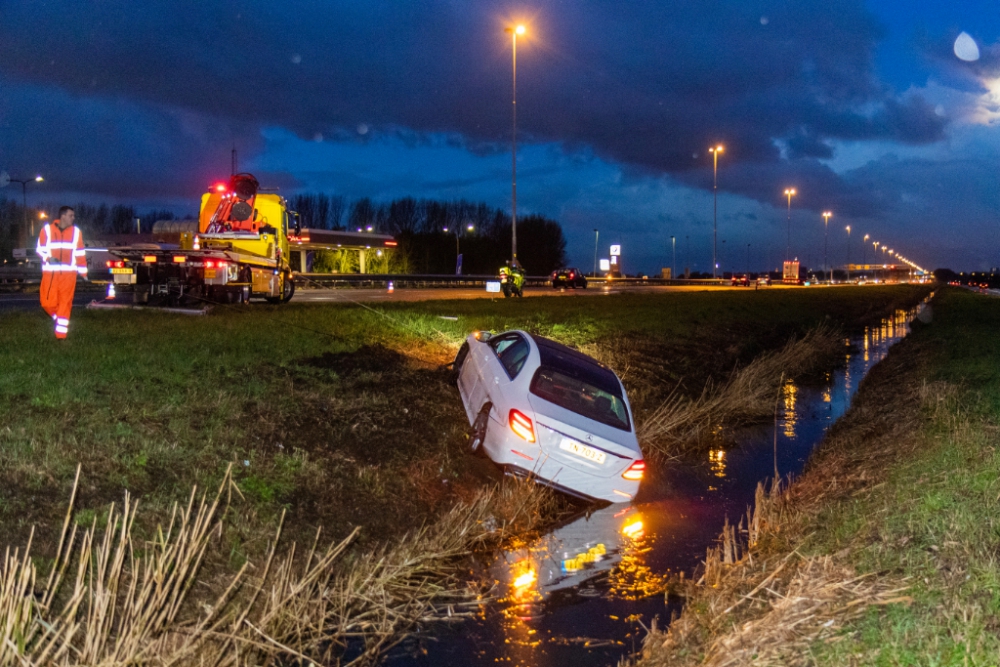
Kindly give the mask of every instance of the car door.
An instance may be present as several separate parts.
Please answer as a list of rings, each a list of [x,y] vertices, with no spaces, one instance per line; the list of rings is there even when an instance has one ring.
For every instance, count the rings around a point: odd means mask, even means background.
[[[530,347],[524,336],[518,333],[510,333],[491,343],[494,354],[490,362],[491,376],[489,380],[490,399],[495,406],[494,417],[500,422],[505,424],[510,409],[515,408],[526,409],[526,398],[518,395],[512,384],[524,366],[530,353]]]

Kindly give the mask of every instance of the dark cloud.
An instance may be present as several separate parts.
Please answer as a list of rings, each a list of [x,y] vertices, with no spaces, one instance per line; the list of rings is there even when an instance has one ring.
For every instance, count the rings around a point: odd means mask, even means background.
[[[266,123],[288,127],[306,137],[360,126],[400,125],[417,131],[456,132],[473,142],[504,141],[509,131],[510,46],[502,27],[512,13],[492,1],[350,2],[207,2],[200,0],[82,3],[71,0],[7,4],[0,26],[0,71],[20,80],[59,86],[76,94],[113,96],[193,112],[243,127]],[[718,139],[732,145],[734,161],[773,163],[781,158],[772,140],[786,138],[797,156],[822,157],[824,140],[843,138],[924,142],[939,139],[945,122],[917,98],[899,103],[879,84],[872,71],[872,51],[882,33],[860,0],[775,4],[769,1],[706,0],[683,3],[622,3],[615,0],[565,1],[541,0],[528,11],[531,27],[519,50],[519,121],[524,137],[589,145],[605,156],[657,170],[682,171],[700,164],[691,157]]]

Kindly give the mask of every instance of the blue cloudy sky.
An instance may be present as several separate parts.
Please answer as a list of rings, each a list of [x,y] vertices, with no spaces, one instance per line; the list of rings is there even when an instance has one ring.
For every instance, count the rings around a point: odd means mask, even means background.
[[[847,259],[846,224],[853,227],[853,261],[861,260],[861,235],[884,241],[922,265],[977,269],[1000,265],[1000,172],[1000,6],[986,1],[736,0],[536,0],[528,2],[461,0],[284,1],[168,0],[9,0],[0,5],[0,165],[14,175],[43,173],[47,180],[32,195],[46,201],[106,200],[190,210],[205,185],[229,173],[230,147],[240,150],[241,165],[284,192],[317,191],[383,200],[404,196],[471,199],[509,208],[510,44],[504,26],[523,19],[530,31],[518,44],[519,213],[538,212],[562,221],[573,261],[588,268],[593,259],[593,229],[600,229],[602,243],[622,242],[627,270],[653,271],[670,263],[670,236],[677,236],[678,264],[710,271],[712,225],[711,144],[725,143],[719,178],[719,236],[723,268],[744,269],[748,258],[752,269],[777,266],[784,252],[786,227],[784,187],[797,187],[792,214],[792,253],[814,266],[822,261],[824,210],[831,210],[830,259]],[[957,58],[954,44],[962,32],[965,49]]]

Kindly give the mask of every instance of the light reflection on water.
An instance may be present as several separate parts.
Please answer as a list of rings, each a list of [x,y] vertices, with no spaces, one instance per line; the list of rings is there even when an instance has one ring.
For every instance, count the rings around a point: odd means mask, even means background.
[[[774,424],[766,424],[737,433],[728,448],[714,447],[700,465],[673,464],[667,470],[650,470],[635,505],[612,505],[575,518],[533,542],[515,545],[488,568],[488,577],[497,584],[498,601],[483,608],[477,620],[435,633],[436,641],[423,643],[420,651],[390,656],[390,664],[459,666],[503,664],[543,667],[571,664],[575,667],[614,664],[622,657],[639,649],[649,623],[658,616],[662,626],[680,606],[662,595],[669,572],[691,572],[704,557],[706,547],[713,545],[725,520],[738,521],[752,501],[757,482],[774,475]],[[915,311],[900,311],[851,340],[842,366],[824,376],[819,385],[787,381],[780,390],[782,412],[777,425],[777,464],[781,475],[800,472],[810,452],[832,423],[847,410],[858,383],[884,356],[891,345],[907,333]]]

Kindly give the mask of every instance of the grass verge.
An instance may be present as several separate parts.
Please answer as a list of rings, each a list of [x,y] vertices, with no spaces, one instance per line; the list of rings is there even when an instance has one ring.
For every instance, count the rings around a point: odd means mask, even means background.
[[[727,530],[719,546],[710,550],[699,580],[675,582],[674,590],[688,598],[684,611],[666,630],[652,630],[637,665],[927,665],[993,665],[1000,650],[1000,525],[995,514],[1000,497],[1000,360],[1000,343],[994,333],[1000,324],[1000,301],[946,288],[933,302],[933,321],[916,327],[864,381],[849,412],[835,425],[799,480],[779,489],[759,489],[755,506],[741,525]]]

